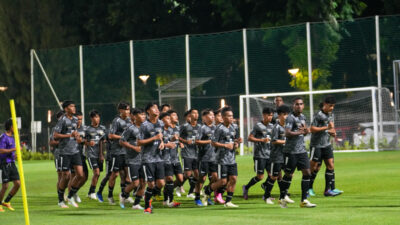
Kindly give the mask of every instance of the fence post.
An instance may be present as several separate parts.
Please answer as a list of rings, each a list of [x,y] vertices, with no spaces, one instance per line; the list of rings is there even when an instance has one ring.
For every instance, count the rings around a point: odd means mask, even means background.
[[[314,120],[313,119],[314,111],[313,106],[313,96],[312,91],[313,91],[312,72],[312,60],[311,43],[310,26],[310,22],[307,22],[306,25],[307,43],[307,50],[308,68],[308,76],[309,86],[310,96],[309,94],[310,102],[310,121]]]
[[[131,39],[129,43],[130,45],[130,66],[131,84],[131,91],[132,107],[136,107],[135,96],[135,78],[134,73],[135,75],[134,66],[134,55],[133,46],[133,42]]]
[[[379,121],[379,137],[382,138],[383,136],[383,124],[382,105],[382,98],[381,93],[382,95],[381,88],[382,90],[381,75],[381,69],[380,50],[380,33],[379,20],[379,16],[375,16],[375,23],[376,43],[376,53],[377,67],[377,71],[378,95],[378,101]]]
[[[189,36],[187,33],[185,36],[185,44],[186,62],[186,91],[187,105],[187,109],[190,109],[191,107],[191,97],[190,76],[190,61],[189,40]]]
[[[31,127],[33,126],[35,120],[34,111],[34,62],[33,49],[31,49],[30,52],[30,58],[31,72],[30,70],[31,76]],[[32,151],[35,152],[36,152],[36,136],[35,132],[31,132],[31,139]],[[31,129],[31,131],[33,131],[32,128]]]
[[[248,62],[247,43],[247,30],[245,29],[242,30],[243,44],[244,63],[244,69],[245,87],[245,94],[247,95],[251,94],[249,92],[249,82],[248,75],[249,77],[248,66]],[[246,97],[246,108],[247,126],[247,136],[250,132],[250,123],[251,119],[250,110],[250,102],[248,97]]]
[[[83,62],[83,49],[82,45],[79,45],[79,54],[80,72],[80,83],[81,101],[81,111],[83,116],[82,117],[82,125],[85,125],[85,118],[84,95],[84,82],[83,75],[84,77]]]

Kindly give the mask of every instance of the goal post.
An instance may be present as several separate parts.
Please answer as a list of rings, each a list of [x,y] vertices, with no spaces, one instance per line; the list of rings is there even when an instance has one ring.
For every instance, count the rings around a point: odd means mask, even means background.
[[[325,90],[259,94],[241,95],[239,98],[239,108],[240,117],[239,119],[240,133],[243,142],[240,146],[240,155],[245,155],[245,150],[251,149],[252,143],[247,142],[247,138],[254,124],[262,119],[262,108],[267,107],[276,108],[273,101],[275,96],[281,96],[286,104],[291,107],[291,100],[295,97],[302,97],[305,103],[305,107],[303,113],[307,118],[307,124],[310,125],[312,116],[310,114],[309,97],[312,96],[314,100],[314,109],[319,109],[319,103],[322,102],[325,96],[330,95],[335,96],[337,100],[333,113],[338,136],[332,140],[335,150],[356,152],[354,151],[377,151],[385,149],[393,149],[398,147],[397,132],[396,126],[398,126],[396,112],[390,91],[384,88],[380,91],[377,87],[361,87],[359,88],[352,88]],[[378,95],[381,92],[382,104],[382,124],[379,124]],[[248,101],[250,110],[249,115],[246,115],[246,110],[244,110]],[[310,134],[306,138],[307,145],[309,144]],[[379,127],[384,127],[381,133]],[[315,114],[319,110],[314,110]]]

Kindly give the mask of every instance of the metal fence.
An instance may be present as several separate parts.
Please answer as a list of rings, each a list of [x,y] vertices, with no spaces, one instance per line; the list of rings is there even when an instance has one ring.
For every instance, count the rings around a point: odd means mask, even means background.
[[[74,100],[85,116],[92,108],[101,111],[103,124],[109,124],[116,114],[116,104],[122,100],[131,102],[132,106],[142,107],[149,101],[169,103],[180,113],[189,108],[219,108],[221,99],[234,108],[237,117],[239,110],[239,95],[244,94],[273,93],[303,90],[303,91],[373,86],[393,88],[392,60],[400,59],[400,16],[378,16],[347,21],[340,21],[336,24],[324,22],[298,24],[289,26],[238,30],[220,33],[188,35],[159,39],[134,41],[46,50],[31,50],[32,103],[31,121],[41,121],[43,129],[54,124],[54,119],[48,121],[48,110],[53,114],[60,109],[59,102],[66,99]],[[34,150],[38,147],[47,145],[47,132],[39,134],[32,132],[32,145]],[[299,69],[295,76],[288,73],[291,68]],[[146,82],[140,79],[141,74],[150,76]]]

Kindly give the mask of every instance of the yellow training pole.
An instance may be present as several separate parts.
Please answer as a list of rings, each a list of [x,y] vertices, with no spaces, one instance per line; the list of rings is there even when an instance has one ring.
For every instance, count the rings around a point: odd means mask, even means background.
[[[24,210],[25,220],[25,224],[28,225],[30,224],[29,220],[29,216],[27,198],[25,184],[24,174],[22,160],[20,144],[17,122],[16,117],[16,113],[14,101],[12,98],[10,101],[10,106],[13,124],[14,135],[15,141],[17,158],[18,162],[18,169],[19,167],[21,185],[22,195]]]

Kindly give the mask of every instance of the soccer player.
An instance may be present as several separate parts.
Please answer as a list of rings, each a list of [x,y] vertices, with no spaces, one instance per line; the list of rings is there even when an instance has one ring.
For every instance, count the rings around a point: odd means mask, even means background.
[[[198,155],[199,163],[199,179],[196,185],[195,192],[196,197],[195,200],[196,205],[203,205],[205,206],[214,204],[209,197],[206,202],[201,202],[200,197],[200,191],[208,175],[210,180],[210,184],[217,180],[217,166],[215,148],[211,143],[213,138],[215,129],[214,120],[214,115],[213,110],[209,109],[204,109],[202,112],[203,124],[200,129],[198,139],[196,139],[196,143],[199,147],[199,157]]]
[[[17,192],[20,186],[20,180],[18,170],[15,164],[15,150],[16,152],[15,141],[13,135],[13,130],[12,119],[8,119],[5,123],[5,133],[0,136],[0,169],[1,173],[0,174],[2,181],[2,186],[0,192],[0,212],[4,212],[3,206],[7,208],[12,211],[15,209],[12,207],[10,202],[12,198]],[[4,202],[3,203],[3,199],[8,188],[9,182],[13,182],[13,187],[8,194]]]
[[[186,123],[180,127],[180,134],[179,140],[184,144],[184,148],[182,149],[181,154],[183,162],[184,174],[185,179],[189,179],[190,188],[187,197],[190,198],[195,198],[195,195],[193,194],[194,190],[198,177],[199,173],[198,169],[197,150],[197,146],[195,142],[199,132],[200,126],[198,123],[198,119],[199,115],[197,109],[191,109],[187,112],[189,112],[190,119],[190,123]]]
[[[221,113],[221,109],[217,109],[219,110],[215,110],[214,113],[214,119],[215,119],[214,124],[215,126],[219,126],[218,125],[223,123],[223,121]]]
[[[170,109],[171,111],[171,105],[169,104],[163,104],[160,106],[161,112],[161,113],[168,112]]]
[[[271,192],[274,184],[277,179],[280,189],[281,194],[279,202],[283,202],[282,203],[281,207],[286,208],[286,202],[280,200],[285,198],[286,191],[281,180],[282,179],[281,170],[283,166],[284,161],[283,150],[285,143],[286,138],[285,135],[285,130],[284,128],[286,119],[290,111],[289,106],[282,105],[277,108],[278,119],[277,122],[274,126],[272,132],[271,141],[272,147],[271,145],[270,160],[270,169],[271,177],[267,181],[265,185],[265,189],[264,198],[267,204],[274,204],[274,203],[271,197]]]
[[[306,118],[304,114],[302,114],[304,107],[304,100],[300,97],[296,97],[293,101],[293,112],[289,114],[286,120],[285,127],[286,142],[283,152],[284,150],[285,167],[284,171],[285,173],[282,179],[282,188],[286,190],[285,197],[280,200],[281,205],[286,205],[286,203],[295,203],[286,194],[290,186],[293,174],[296,169],[301,170],[303,175],[301,183],[301,190],[302,190],[300,207],[304,207],[309,208],[316,207],[316,204],[311,203],[307,199],[307,192],[308,192],[311,175],[309,158],[305,149],[304,137],[310,132],[306,124]]]
[[[129,115],[130,115],[130,107],[128,103],[124,102],[120,102],[117,107],[119,114],[112,122],[109,134],[108,135],[111,142],[111,150],[110,148],[111,156],[111,163],[112,161],[111,169],[112,173],[109,179],[109,184],[108,201],[110,205],[115,205],[115,202],[113,198],[113,192],[117,176],[120,175],[120,181],[121,193],[125,187],[126,183],[125,168],[125,159],[126,153],[125,149],[121,146],[119,141],[123,132],[130,126],[131,122]],[[129,203],[133,203],[133,198],[128,198]]]
[[[93,172],[93,176],[91,181],[91,185],[88,193],[88,197],[93,200],[97,200],[95,192],[99,176],[100,176],[101,168],[104,160],[103,151],[104,141],[106,132],[106,128],[102,125],[100,125],[100,114],[97,110],[92,110],[89,114],[91,121],[91,125],[87,127],[85,136],[86,138],[85,144],[87,148],[86,149],[87,159],[90,167]]]
[[[277,96],[274,98],[275,108],[275,112],[271,123],[275,124],[276,123],[277,123],[278,116],[277,112],[276,112],[279,107],[284,104],[283,98],[281,96]]]
[[[112,173],[111,168],[112,168],[111,151],[111,141],[108,137],[109,130],[106,129],[105,138],[104,136],[105,141],[106,151],[106,174],[105,176],[100,183],[99,189],[98,190],[96,194],[96,196],[99,202],[102,203],[104,202],[103,198],[102,193],[107,184]],[[99,166],[100,166],[101,169],[103,166],[102,162]]]
[[[179,121],[178,115],[176,111],[172,110],[169,110],[168,113],[170,115],[171,121],[171,127],[173,131],[174,137],[178,137],[175,141],[177,147],[170,149],[170,160],[174,175],[175,175],[175,180],[174,185],[176,188],[176,193],[179,198],[183,192],[182,193],[183,177],[183,172],[179,157],[178,147],[180,143],[179,140],[179,133],[180,129],[178,125]]]
[[[126,152],[126,168],[127,178],[131,183],[127,185],[121,194],[120,203],[121,208],[125,208],[124,202],[129,198],[129,193],[133,190],[137,189],[132,209],[143,210],[144,208],[140,206],[140,202],[143,196],[144,192],[146,186],[144,173],[142,165],[142,148],[138,144],[140,133],[140,127],[143,122],[146,121],[146,115],[143,109],[135,108],[131,109],[130,116],[133,124],[126,129],[123,133],[120,140],[120,144],[125,148]]]
[[[336,196],[341,194],[343,191],[336,189],[335,185],[334,162],[333,148],[330,141],[331,137],[335,137],[336,133],[334,123],[334,117],[332,113],[336,104],[336,100],[334,96],[327,96],[324,100],[323,104],[319,112],[316,113],[313,119],[310,130],[311,130],[310,156],[311,174],[311,179],[309,192],[310,196],[315,196],[315,193],[313,189],[313,184],[319,170],[320,170],[323,160],[326,166],[325,177],[325,187],[324,196]]]
[[[171,160],[171,150],[176,149],[177,145],[176,140],[179,140],[179,136],[175,133],[171,126],[172,125],[171,121],[171,117],[169,113],[165,112],[160,114],[160,119],[164,123],[163,132],[163,136],[164,148],[162,151],[162,156],[164,161],[165,169],[165,178],[166,182],[164,190],[164,200],[163,204],[169,207],[179,207],[180,203],[174,201],[174,193],[173,195],[174,187],[174,182],[173,178],[174,172],[174,167]]]
[[[62,208],[68,208],[64,201],[64,192],[67,187],[70,174],[70,170],[73,168],[76,174],[71,184],[71,190],[69,191],[67,199],[69,204],[75,207],[79,207],[74,198],[73,197],[78,191],[81,184],[84,180],[84,174],[82,164],[82,159],[79,152],[78,147],[77,141],[82,141],[80,136],[77,130],[78,118],[74,116],[76,112],[75,104],[71,101],[65,101],[62,105],[65,112],[62,118],[58,121],[54,131],[54,138],[60,140],[59,146],[60,154],[60,164],[62,172],[62,178],[59,184],[58,195],[59,202],[58,205]]]
[[[254,154],[253,158],[254,162],[254,169],[256,173],[255,177],[251,178],[247,185],[243,185],[243,196],[246,201],[248,198],[248,192],[251,187],[264,178],[264,171],[267,171],[267,176],[266,182],[262,186],[264,190],[268,182],[272,182],[270,175],[270,163],[269,159],[270,157],[271,145],[270,143],[272,134],[273,124],[271,123],[273,116],[274,112],[272,108],[267,107],[262,110],[263,120],[257,123],[253,128],[248,138],[248,140],[255,143],[254,148]],[[272,201],[269,199],[264,199],[267,201]]]
[[[216,128],[212,142],[212,144],[217,148],[218,156],[217,154],[218,162],[218,172],[219,180],[212,184],[205,187],[205,192],[206,194],[204,198],[208,198],[212,191],[216,191],[222,187],[227,186],[227,193],[226,200],[224,206],[227,207],[240,207],[232,203],[232,199],[234,192],[238,175],[237,166],[235,159],[235,150],[238,146],[240,142],[239,135],[235,126],[232,125],[233,121],[233,113],[231,107],[225,107],[221,110],[221,114],[223,119],[223,123]]]
[[[62,176],[60,165],[59,154],[58,143],[59,145],[59,140],[54,139],[54,130],[55,128],[53,126],[49,139],[49,143],[52,148],[51,148],[54,155],[55,168],[56,168],[58,178],[56,187],[58,191],[58,189],[60,180],[61,180],[61,174]],[[58,111],[55,116],[56,121],[57,121],[62,117],[64,113],[63,111]]]
[[[148,120],[141,124],[140,131],[140,138],[138,141],[138,145],[143,146],[142,151],[142,162],[144,163],[143,168],[147,182],[147,188],[145,194],[145,206],[144,213],[148,214],[152,212],[151,203],[153,194],[160,194],[163,187],[165,183],[165,172],[164,163],[162,157],[162,150],[164,149],[163,136],[162,132],[163,128],[163,122],[159,120],[159,113],[158,105],[154,103],[150,103],[146,106],[145,110],[148,116]]]

